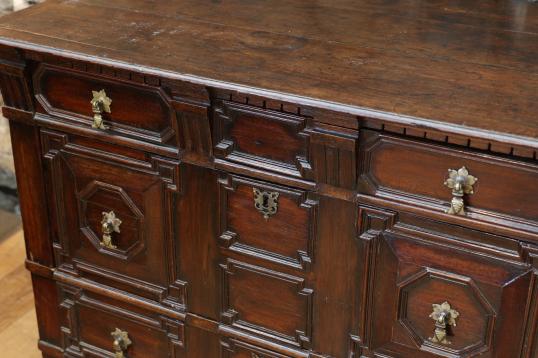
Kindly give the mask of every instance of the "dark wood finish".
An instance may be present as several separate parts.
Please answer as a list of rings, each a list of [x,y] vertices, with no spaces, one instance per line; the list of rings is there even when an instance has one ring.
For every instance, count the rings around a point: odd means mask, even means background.
[[[133,343],[127,350],[127,357],[226,358],[300,358],[493,357],[536,358],[538,353],[538,148],[536,59],[538,31],[538,6],[523,1],[503,2],[327,1],[308,2],[300,0],[201,2],[192,0],[160,1],[51,0],[0,20],[0,87],[5,103],[3,113],[10,121],[27,251],[26,267],[32,274],[40,336],[39,347],[45,357],[112,356],[112,332],[116,327],[128,331]],[[452,192],[443,185],[448,170],[463,166],[479,179],[473,195],[465,195],[466,215],[446,215]],[[447,302],[461,314],[449,332],[450,345],[431,341],[436,324],[430,316],[432,305]],[[104,89],[113,100],[112,113],[103,115],[109,130],[92,129],[91,91]],[[121,232],[112,234],[115,249],[100,245],[102,212],[112,210],[122,219]],[[278,211],[266,218],[254,207],[254,189],[278,193]]]

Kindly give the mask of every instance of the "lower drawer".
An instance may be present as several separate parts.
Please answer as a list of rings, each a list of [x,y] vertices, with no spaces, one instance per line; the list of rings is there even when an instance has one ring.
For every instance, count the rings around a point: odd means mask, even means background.
[[[230,339],[226,341],[225,340],[221,341],[221,358],[290,358],[290,356],[284,355],[268,350],[243,342],[234,339]]]
[[[64,357],[127,357],[131,358],[142,357],[182,357],[184,344],[184,328],[183,323],[106,298],[94,295],[77,288],[60,286],[61,298],[60,308],[62,313],[62,331],[64,335]]]

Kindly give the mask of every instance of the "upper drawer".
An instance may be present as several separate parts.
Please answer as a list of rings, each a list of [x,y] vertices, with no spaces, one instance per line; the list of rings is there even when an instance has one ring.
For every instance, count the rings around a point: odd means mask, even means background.
[[[386,135],[371,131],[364,131],[361,141],[361,162],[359,188],[363,192],[385,198],[427,207],[439,212],[444,212],[452,207],[456,212],[463,198],[463,210],[454,214],[513,228],[517,230],[538,233],[538,166],[534,164],[473,152]],[[448,187],[449,170],[457,170],[466,167],[469,174],[477,179],[468,178],[459,197],[457,188]]]
[[[114,133],[160,144],[168,143],[175,136],[172,121],[173,111],[170,106],[166,95],[159,87],[114,79],[112,80],[96,74],[90,74],[44,64],[38,67],[33,77],[35,94],[45,113],[59,117],[64,120],[75,122],[91,128],[94,122],[95,112],[91,102],[94,98],[94,92],[101,92],[111,101],[108,109],[98,102],[96,109],[103,119],[103,124],[107,131]]]
[[[236,103],[223,101],[220,107],[216,110],[215,123],[215,156],[231,163],[252,167],[294,177],[312,179],[312,167],[308,160],[309,156],[309,135],[306,128],[306,118],[296,115],[274,111]]]

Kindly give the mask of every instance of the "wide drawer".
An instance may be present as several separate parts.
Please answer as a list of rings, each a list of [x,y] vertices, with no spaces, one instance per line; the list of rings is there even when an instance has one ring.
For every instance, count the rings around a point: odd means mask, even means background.
[[[290,356],[285,355],[281,354],[265,349],[234,339],[230,339],[226,340],[221,340],[221,354],[220,358],[290,358]]]
[[[34,91],[40,107],[38,111],[54,116],[58,119],[103,131],[116,135],[126,136],[163,145],[170,144],[175,139],[174,122],[173,124],[174,112],[170,105],[170,100],[162,89],[157,85],[132,81],[130,78],[125,79],[105,77],[101,74],[68,69],[41,63],[33,75]],[[97,129],[95,125],[95,116],[100,116],[103,120],[103,124]]]
[[[504,226],[514,231],[524,231],[538,233],[538,164],[514,160],[495,156],[412,140],[365,130],[361,138],[361,162],[359,186],[362,192],[383,198],[432,209],[436,212],[443,213],[463,203],[463,211],[450,213],[458,215]],[[451,169],[454,176],[467,173],[478,180],[467,181],[468,187],[461,191],[463,202],[458,203],[458,195],[454,195],[455,187],[449,187]]]
[[[361,341],[374,356],[430,358],[437,357],[519,357],[523,346],[523,338],[529,324],[524,317],[532,301],[530,289],[533,279],[533,267],[526,261],[528,255],[522,251],[517,242],[488,234],[417,217],[411,214],[361,206],[359,212],[359,239],[363,247],[367,271],[367,281],[363,311],[365,319],[360,333],[365,335]],[[495,239],[500,246],[493,251],[490,246]]]
[[[57,269],[81,278],[88,279],[166,304],[181,307],[184,302],[183,283],[176,279],[173,233],[173,223],[168,219],[173,210],[172,204],[177,188],[179,166],[177,162],[136,151],[47,130],[42,130],[41,136],[46,174],[55,258]]]
[[[184,357],[184,326],[182,322],[164,317],[106,298],[89,293],[79,289],[67,286],[60,286],[60,292],[61,296],[60,309],[62,320],[61,324],[64,335],[64,357],[97,357],[101,358],[122,357],[136,358],[159,357]]]

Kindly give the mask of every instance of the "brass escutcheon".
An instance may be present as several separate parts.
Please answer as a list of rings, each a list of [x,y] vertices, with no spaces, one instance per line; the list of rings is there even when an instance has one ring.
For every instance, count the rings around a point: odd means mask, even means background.
[[[468,170],[464,166],[458,170],[450,169],[448,170],[449,176],[444,183],[444,185],[451,189],[453,197],[451,201],[450,208],[446,210],[446,213],[454,215],[465,215],[464,200],[464,194],[473,194],[474,192],[473,186],[478,180],[477,178],[469,174]]]
[[[457,311],[453,309],[449,303],[445,301],[444,303],[440,304],[433,304],[433,312],[428,316],[435,321],[435,329],[433,337],[430,337],[429,340],[434,343],[438,343],[446,345],[450,345],[451,343],[447,338],[447,330],[449,326],[456,327],[456,318],[460,315]]]
[[[263,191],[257,188],[253,188],[254,198],[254,205],[257,210],[261,213],[266,220],[271,216],[276,214],[278,210],[278,202],[279,192],[273,192]]]
[[[120,234],[120,226],[122,222],[116,215],[113,210],[109,212],[102,212],[102,218],[101,222],[102,228],[102,239],[100,245],[111,249],[115,249],[118,247],[112,243],[112,238],[111,234],[115,232]]]
[[[102,112],[111,113],[111,108],[110,108],[112,101],[106,94],[105,90],[103,89],[99,91],[92,91],[93,98],[91,99],[92,110],[94,114],[93,119],[92,128],[100,129],[105,130],[109,128],[104,125],[103,121]]]

